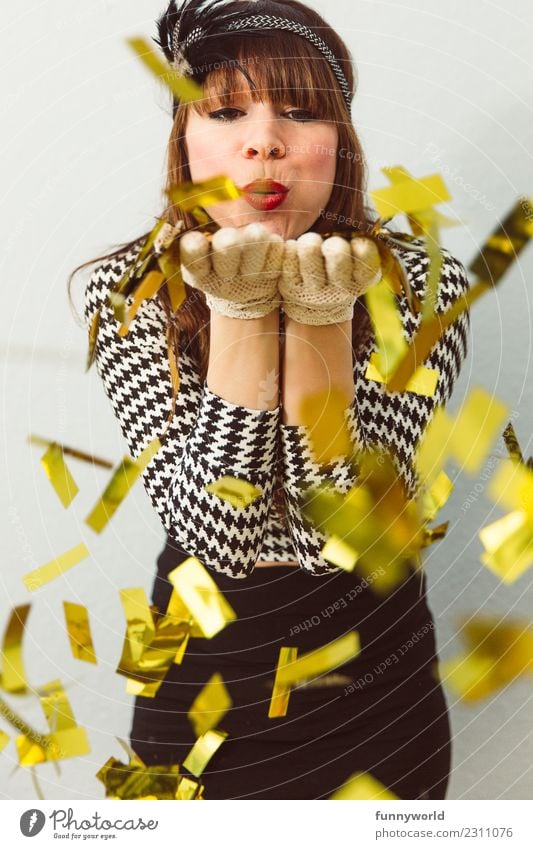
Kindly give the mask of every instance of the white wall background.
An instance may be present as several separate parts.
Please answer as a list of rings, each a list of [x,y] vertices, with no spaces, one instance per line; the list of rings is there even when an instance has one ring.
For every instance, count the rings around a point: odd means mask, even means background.
[[[127,450],[94,370],[84,375],[85,335],[70,315],[65,289],[67,274],[75,265],[149,229],[160,207],[165,148],[170,125],[168,98],[124,44],[128,35],[155,36],[155,19],[165,6],[164,0],[90,0],[31,0],[3,8],[0,61],[2,226],[1,277],[3,286],[1,339],[3,419],[1,455],[4,466],[0,513],[4,521],[0,630],[13,605],[33,601],[23,650],[30,680],[35,686],[58,677],[65,683],[78,722],[88,729],[92,750],[88,757],[37,767],[45,798],[103,798],[103,787],[93,776],[110,755],[123,755],[115,737],[128,735],[131,705],[123,678],[114,673],[122,644],[123,618],[117,588],[142,585],[148,593],[164,533],[141,486],[135,489],[100,539],[83,524],[109,473],[71,463],[81,492],[67,513],[55,498],[39,464],[40,449],[26,445],[27,434],[34,433],[89,449],[115,461]],[[370,189],[387,184],[380,167],[401,163],[418,176],[440,171],[454,199],[441,210],[460,218],[460,227],[444,231],[444,242],[466,265],[518,196],[532,193],[531,151],[533,147],[531,52],[533,14],[529,0],[451,0],[439,4],[425,0],[340,0],[334,4],[316,0],[313,5],[339,30],[352,50],[361,78],[353,114],[371,166]],[[477,481],[463,475],[445,512],[453,527],[445,540],[427,553],[431,603],[437,622],[441,658],[452,657],[460,648],[454,626],[460,614],[486,613],[530,617],[532,571],[507,587],[481,564],[477,529],[498,516],[485,496],[491,459]],[[454,739],[454,760],[449,799],[533,799],[531,724],[532,679],[517,682],[474,707],[461,707],[449,693]],[[451,405],[452,411],[473,385],[482,385],[508,403],[525,453],[533,453],[533,392],[531,382],[531,283],[533,255],[529,246],[499,289],[473,309],[471,351]],[[72,660],[63,630],[63,599],[85,603],[91,612],[98,666]],[[21,576],[83,540],[92,557],[29,598]],[[35,798],[30,772],[16,767],[15,745],[10,741],[0,758],[2,798]],[[45,727],[39,704],[33,698],[7,697],[10,704],[40,730]],[[79,305],[86,276],[74,283]]]

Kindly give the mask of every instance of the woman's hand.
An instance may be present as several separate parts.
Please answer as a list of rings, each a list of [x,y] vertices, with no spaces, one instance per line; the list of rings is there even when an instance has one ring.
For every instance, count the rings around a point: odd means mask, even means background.
[[[260,223],[253,223],[240,228],[221,228],[214,233],[211,241],[200,231],[190,231],[180,239],[180,256],[182,276],[187,284],[204,292],[208,306],[220,314],[233,318],[250,319],[263,317],[280,305],[278,283],[281,272],[285,245],[283,238]]]
[[[382,272],[379,252],[373,241],[365,237],[356,237],[349,241],[336,235],[324,240],[320,234],[308,232],[295,239],[290,239],[285,244],[283,267],[279,283],[279,290],[283,300],[283,309],[286,315],[298,322],[310,325],[328,325],[352,319],[355,300],[371,286],[381,280]]]

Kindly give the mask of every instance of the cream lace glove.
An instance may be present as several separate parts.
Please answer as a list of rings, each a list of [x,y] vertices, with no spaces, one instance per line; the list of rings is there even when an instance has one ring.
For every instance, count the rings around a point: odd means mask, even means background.
[[[278,288],[283,299],[283,309],[286,315],[301,323],[311,325],[326,325],[353,319],[355,299],[381,279],[382,273],[379,251],[373,241],[365,237],[355,237],[350,241],[336,235],[325,239],[318,233],[308,232],[295,239],[286,240],[282,272]]]
[[[209,241],[205,234],[194,230],[184,234],[180,241],[180,260],[183,279],[188,285],[205,292],[207,305],[218,313],[234,318],[251,319],[264,316],[280,305],[278,282],[281,271],[285,242],[279,234],[272,233],[261,223],[253,223],[240,228],[227,227],[217,230]]]

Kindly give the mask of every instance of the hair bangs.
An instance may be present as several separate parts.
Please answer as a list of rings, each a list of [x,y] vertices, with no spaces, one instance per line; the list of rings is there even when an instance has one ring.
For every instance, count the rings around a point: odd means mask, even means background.
[[[223,106],[229,105],[236,93],[245,91],[251,95],[253,102],[267,101],[276,104],[289,102],[297,108],[307,110],[323,120],[338,120],[340,103],[343,99],[335,77],[327,61],[306,41],[293,33],[284,32],[272,37],[240,38],[235,45],[235,52],[218,50],[216,55],[223,58],[206,60],[202,84],[206,97],[194,102],[191,106],[200,114],[204,114],[210,109],[209,98],[214,99]]]

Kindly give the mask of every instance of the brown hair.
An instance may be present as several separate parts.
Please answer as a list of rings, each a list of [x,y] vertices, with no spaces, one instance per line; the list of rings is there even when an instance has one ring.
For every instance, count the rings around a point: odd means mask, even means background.
[[[321,119],[335,122],[338,129],[337,167],[329,203],[308,230],[324,234],[345,222],[350,228],[367,231],[375,221],[376,215],[368,209],[365,202],[367,170],[364,154],[331,66],[306,39],[285,30],[275,30],[272,37],[247,37],[240,34],[223,37],[227,54],[235,58],[230,62],[218,62],[206,71],[203,87],[206,95],[215,95],[224,106],[231,98],[231,93],[242,88],[242,73],[254,102],[259,102],[264,91],[272,103],[286,101],[288,94],[297,109],[308,110]],[[173,315],[166,287],[162,286],[157,295],[165,311],[169,324],[172,347],[178,362],[180,346],[184,346],[195,359],[202,383],[206,378],[209,356],[209,311],[203,293],[186,286],[187,298]],[[174,106],[175,114],[167,149],[166,190],[191,179],[185,144],[185,127],[189,107],[204,115],[209,108],[207,99]],[[343,70],[352,91],[357,88],[350,53],[336,32],[313,10],[295,0],[287,0],[276,5],[289,7],[287,17],[292,9],[305,12],[308,25],[315,28],[331,48]],[[362,350],[371,331],[369,319],[363,297],[356,302],[352,327],[352,343],[355,357]],[[159,218],[174,224],[182,220],[186,229],[199,226],[191,215],[169,202]],[[114,257],[134,246],[140,236],[108,253],[81,264],[72,271],[67,281],[70,298],[72,277],[81,269],[100,261]],[[282,489],[274,492],[274,507],[280,518],[285,514]]]

